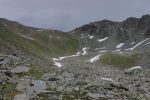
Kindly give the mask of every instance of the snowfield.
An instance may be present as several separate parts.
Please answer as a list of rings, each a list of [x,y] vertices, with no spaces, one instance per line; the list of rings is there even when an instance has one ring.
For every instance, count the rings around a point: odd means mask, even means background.
[[[95,37],[93,36],[88,37],[91,39],[92,39]]]
[[[114,82],[115,81],[110,78],[101,78],[102,80]]]
[[[87,55],[87,50],[90,48],[85,47],[81,50],[84,52],[80,55]]]
[[[139,66],[135,66],[135,67],[130,68],[127,70],[132,70],[139,69],[143,69]]]
[[[129,49],[131,50],[135,50],[134,49],[145,42],[146,41],[150,39],[148,38],[146,38],[146,39],[140,42],[133,47]]]
[[[62,64],[55,61],[54,64],[54,65],[59,67],[60,69],[63,65]]]
[[[101,43],[102,42],[108,39],[108,37],[106,37],[104,38],[96,40]]]
[[[92,63],[98,60],[102,54],[101,54],[99,55],[98,55],[90,59],[89,62]]]
[[[121,43],[117,45],[116,48],[118,49],[122,47],[125,43]]]

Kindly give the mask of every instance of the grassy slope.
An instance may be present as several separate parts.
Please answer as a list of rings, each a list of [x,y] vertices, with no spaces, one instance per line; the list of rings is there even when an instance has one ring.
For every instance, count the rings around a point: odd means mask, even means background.
[[[104,53],[106,54],[102,55],[100,61],[102,64],[116,66],[114,67],[125,68],[131,67],[135,65],[136,65],[137,61],[141,58],[141,56],[139,53],[129,54],[122,54],[107,52],[109,53]]]
[[[5,45],[6,43],[9,44],[5,46],[9,48],[9,46],[10,45],[14,45],[18,49],[24,51],[22,52],[27,52],[39,57],[44,58],[50,58],[50,56],[62,55],[75,53],[78,48],[78,41],[68,34],[63,32],[48,30],[38,31],[39,29],[28,27],[27,27],[15,22],[11,22],[6,20],[4,21],[0,21],[0,40],[1,44]],[[26,36],[29,37],[33,38],[35,40],[31,40],[23,37],[17,34],[21,34]]]

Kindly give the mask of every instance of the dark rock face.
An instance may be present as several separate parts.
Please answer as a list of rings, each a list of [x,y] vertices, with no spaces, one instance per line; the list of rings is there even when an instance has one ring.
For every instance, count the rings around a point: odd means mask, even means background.
[[[145,30],[144,34],[146,37],[150,37],[150,27],[149,27]]]

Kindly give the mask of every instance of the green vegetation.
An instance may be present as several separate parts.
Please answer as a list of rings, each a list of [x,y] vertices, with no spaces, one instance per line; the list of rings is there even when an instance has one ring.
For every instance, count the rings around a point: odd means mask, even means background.
[[[137,61],[141,58],[141,54],[137,53],[131,54],[122,54],[107,52],[109,53],[104,53],[106,54],[102,55],[100,61],[102,64],[116,66],[114,67],[125,68],[130,67],[136,65]]]
[[[39,29],[28,27],[22,25],[18,23],[5,20],[6,21],[0,21],[0,44],[4,46],[9,49],[11,49],[13,48],[9,46],[12,46],[24,52],[29,53],[40,58],[48,59],[52,56],[56,56],[61,55],[61,56],[67,54],[72,54],[76,52],[78,48],[78,40],[74,39],[69,33],[60,32],[60,31],[47,30],[37,31],[41,29]],[[27,37],[32,38],[34,40],[26,38]],[[23,37],[23,36],[27,36],[26,37]],[[22,36],[20,35],[24,35]]]
[[[9,100],[10,100],[10,97],[12,99],[16,94],[20,93],[20,92],[16,90],[16,84],[10,82],[6,82],[4,83],[0,83],[0,100],[4,100],[4,98],[5,96],[7,100],[9,97]]]

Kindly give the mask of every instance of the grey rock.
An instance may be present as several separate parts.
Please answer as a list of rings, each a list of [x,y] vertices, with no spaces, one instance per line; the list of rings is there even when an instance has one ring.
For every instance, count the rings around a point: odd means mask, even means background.
[[[58,100],[58,97],[54,95],[55,96],[51,96],[48,100]]]
[[[15,96],[13,100],[29,100],[29,98],[27,94],[25,93],[16,95]]]
[[[107,98],[104,94],[94,93],[95,94],[91,93],[87,93],[86,96],[88,98],[91,100],[99,100],[103,98]]]
[[[1,75],[0,78],[0,83],[2,83],[8,80],[8,79],[5,75]]]
[[[122,89],[126,91],[130,91],[129,90],[127,87],[120,83],[114,82],[110,83],[110,86],[113,87],[114,87],[118,89]]]
[[[28,72],[30,69],[30,67],[22,66],[18,66],[14,68],[10,71],[13,73],[17,73]]]

